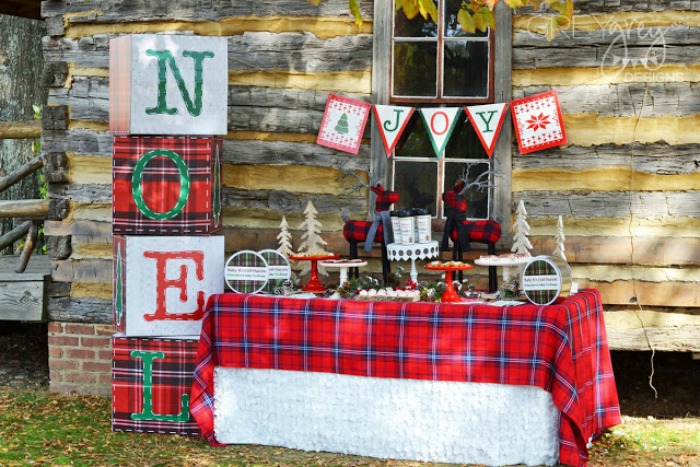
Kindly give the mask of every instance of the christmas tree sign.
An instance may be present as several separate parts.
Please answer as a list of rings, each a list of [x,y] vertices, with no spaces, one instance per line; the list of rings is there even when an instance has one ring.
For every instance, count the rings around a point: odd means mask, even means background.
[[[362,101],[329,94],[323,118],[317,139],[317,144],[354,154],[358,154],[362,137],[370,111],[371,105]]]
[[[519,149],[521,154],[529,153],[566,144],[567,140],[557,93],[555,90],[511,101],[511,108]]]

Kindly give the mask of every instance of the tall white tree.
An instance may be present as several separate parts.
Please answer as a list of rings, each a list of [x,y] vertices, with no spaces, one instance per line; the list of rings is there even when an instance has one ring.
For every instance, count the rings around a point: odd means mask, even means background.
[[[564,243],[565,239],[563,221],[561,215],[559,215],[557,223],[556,244],[557,245],[553,253],[554,256],[558,256],[565,261],[568,261],[565,253],[565,247]]]
[[[315,218],[318,213],[311,201],[309,201],[304,211],[305,219],[298,227],[305,231],[302,235],[302,242],[298,248],[299,253],[303,253],[311,255],[321,255],[326,253],[324,246],[328,243],[320,236],[322,224]],[[311,266],[309,262],[306,263],[299,275],[304,275],[310,272]],[[319,274],[327,277],[328,273],[323,267],[318,267]]]
[[[514,242],[511,251],[517,254],[526,254],[531,257],[530,249],[532,249],[532,245],[528,238],[530,231],[530,227],[526,220],[527,214],[523,200],[521,200],[518,205],[516,212],[516,218],[513,227],[514,236],[513,239]]]
[[[288,223],[284,215],[279,226],[280,228],[280,232],[277,236],[279,246],[277,250],[279,252],[287,257],[293,254],[293,251],[291,242],[292,236],[288,229]]]

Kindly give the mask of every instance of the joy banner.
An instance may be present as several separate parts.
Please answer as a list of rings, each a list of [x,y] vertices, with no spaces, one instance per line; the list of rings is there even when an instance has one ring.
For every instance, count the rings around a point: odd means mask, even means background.
[[[567,140],[557,93],[555,90],[503,103],[499,103],[461,107],[438,107],[417,109],[428,133],[437,158],[441,158],[463,109],[487,154],[491,157],[510,106],[520,153],[525,154],[566,144]],[[374,105],[357,100],[330,94],[317,140],[317,144],[354,154],[358,153],[365,126],[371,109],[387,156],[391,156],[412,115],[416,109],[412,107],[383,105]]]

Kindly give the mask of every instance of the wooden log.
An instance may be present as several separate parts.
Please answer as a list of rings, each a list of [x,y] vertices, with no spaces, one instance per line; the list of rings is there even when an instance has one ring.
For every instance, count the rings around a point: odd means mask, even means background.
[[[321,39],[310,33],[285,33],[253,32],[228,37],[229,70],[233,72],[255,72],[281,70],[309,73],[367,70],[371,69],[372,39],[368,34],[332,37],[327,39]],[[48,62],[68,62],[82,68],[108,68],[109,60],[108,48],[109,40],[117,35],[111,34],[96,34],[73,39],[66,37],[49,37],[44,42],[44,52]]]
[[[38,231],[41,224],[36,221],[34,221],[30,227],[27,236],[25,244],[20,255],[17,268],[15,270],[16,273],[23,273],[26,269],[28,263],[32,253],[35,247],[38,235]]]
[[[513,48],[532,47],[542,48],[563,47],[586,47],[607,46],[619,52],[624,53],[625,47],[646,48],[663,53],[663,47],[678,46],[685,46],[696,43],[700,38],[700,33],[696,25],[678,24],[633,23],[624,23],[624,16],[591,19],[587,17],[576,15],[573,20],[575,29],[562,30],[551,42],[546,39],[546,19],[542,17],[522,17],[520,21],[516,21],[513,37]],[[584,31],[581,23],[586,20],[597,21]],[[588,30],[595,27],[600,29]],[[662,17],[659,13],[656,18]]]
[[[524,201],[529,218],[551,217],[561,215],[565,217],[590,218],[601,217],[611,218],[637,216],[646,218],[663,217],[700,217],[700,203],[697,202],[700,191],[672,192],[630,192],[620,191],[598,192],[579,192],[521,191],[514,194],[514,209],[520,200]]]
[[[687,266],[700,267],[700,237],[692,238],[680,237],[636,236],[617,237],[613,236],[578,236],[566,235],[565,248],[567,260],[570,264],[581,263],[594,263],[603,262],[607,264],[626,265],[661,266]],[[552,254],[557,245],[553,234],[549,236],[530,236],[529,238],[533,246],[532,254]]]
[[[636,172],[627,167],[614,167],[608,166],[575,171],[568,169],[560,169],[555,167],[530,170],[513,170],[512,175],[512,192],[532,191],[544,188],[549,191],[566,191],[577,190],[602,192],[607,191],[620,191],[631,190],[635,192],[667,192],[700,189],[700,170],[695,170],[691,173],[683,174],[657,174],[645,172]]]
[[[45,180],[49,183],[63,183],[69,181],[68,168],[68,156],[64,151],[59,153],[44,153],[42,157],[44,161],[44,170]]]
[[[606,308],[605,319],[608,343],[611,350],[646,350],[669,351],[687,351],[696,352],[700,351],[700,316],[683,313],[638,309],[631,308],[610,310]]]
[[[636,172],[665,175],[697,173],[700,168],[697,163],[697,156],[700,151],[700,144],[672,145],[663,143],[649,144],[634,144],[621,145],[605,144],[590,146],[581,146],[569,145],[562,147],[547,149],[547,157],[513,157],[513,167],[514,171],[555,167],[566,170],[578,171],[599,167],[628,167]]]
[[[11,186],[42,168],[44,162],[42,157],[38,156],[23,165],[8,175],[0,179],[0,193]]]
[[[54,1],[42,2],[42,17],[49,17],[59,15],[67,15],[66,20],[68,24],[101,22],[114,23],[168,19],[203,21],[216,21],[228,17],[301,16],[326,16],[331,17],[348,16],[348,5],[346,0],[329,0],[322,2],[316,7],[306,2],[299,2],[295,0],[245,0],[233,2],[207,2],[206,8],[194,8],[190,0],[133,0],[127,5],[120,1],[112,0],[93,0],[89,2],[64,2]],[[360,2],[361,13],[366,21],[371,21],[373,11],[371,2]]]
[[[68,128],[69,116],[69,111],[67,106],[63,105],[55,105],[53,104],[42,109],[42,121],[41,121],[43,130],[65,130]]]
[[[11,281],[13,282],[0,281],[0,320],[5,320],[35,322],[40,322],[44,320],[44,280],[21,280]]]
[[[332,212],[340,214],[353,213],[366,211],[366,200],[362,198],[324,194],[292,193],[280,190],[244,190],[225,187],[222,191],[222,202],[223,206],[246,207],[256,209],[271,209],[282,213],[295,212],[303,212],[309,200],[313,201],[315,208],[320,212]]]
[[[12,244],[26,234],[29,230],[32,225],[32,221],[27,221],[12,229],[11,231],[4,234],[0,237],[0,250],[4,249]]]
[[[69,131],[43,131],[42,148],[45,152],[52,153],[68,153],[68,152],[80,154],[108,156],[112,156],[112,136],[106,132],[102,132],[86,129],[72,129]]]
[[[83,297],[75,299],[69,296],[50,298],[47,301],[47,312],[49,321],[74,322],[80,323],[109,324],[113,323],[113,315],[112,300],[96,299],[87,297]]]
[[[663,115],[672,116],[685,116],[700,113],[700,102],[693,98],[700,90],[698,83],[684,82],[663,82],[657,83],[588,84],[584,86],[559,86],[555,84],[551,86],[546,85],[521,87],[514,89],[513,98],[520,98],[556,89],[563,112],[569,114],[595,114],[602,117],[631,116],[651,117]]]
[[[46,235],[45,238],[49,256],[55,260],[61,260],[69,258],[72,253],[72,237],[62,237],[50,236]]]
[[[687,282],[676,282],[672,281],[660,282],[627,281],[601,282],[593,280],[576,279],[580,288],[595,288],[601,292],[604,305],[626,305],[637,303],[644,307],[650,306],[694,308],[700,307],[699,283]]]
[[[81,184],[77,185],[69,184],[52,184],[48,186],[48,195],[52,198],[65,200],[69,200],[73,202],[83,202],[87,203],[94,202],[98,204],[111,204],[112,200],[112,185]]]
[[[79,221],[45,221],[45,235],[50,236],[63,237],[70,236],[75,238],[80,242],[106,242],[111,243],[112,239],[112,226],[111,222],[99,222],[83,220]]]
[[[8,121],[0,122],[0,139],[39,139],[41,136],[41,122],[37,120],[31,120],[27,121]]]
[[[49,214],[50,199],[36,199],[34,200],[16,200],[0,201],[0,218],[46,219]]]
[[[53,262],[52,280],[59,282],[109,283],[111,283],[113,278],[112,263],[112,259],[85,259],[78,261],[69,260],[58,260]]]

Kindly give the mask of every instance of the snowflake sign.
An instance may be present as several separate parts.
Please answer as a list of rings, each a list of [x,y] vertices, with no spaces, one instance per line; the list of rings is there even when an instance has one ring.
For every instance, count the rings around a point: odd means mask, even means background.
[[[564,128],[558,96],[556,91],[551,91],[512,101],[511,107],[520,154],[525,154],[548,148],[560,146],[567,143],[567,137]]]
[[[358,153],[362,137],[372,104],[335,95],[329,94],[323,118],[317,139],[317,144],[354,154]]]

